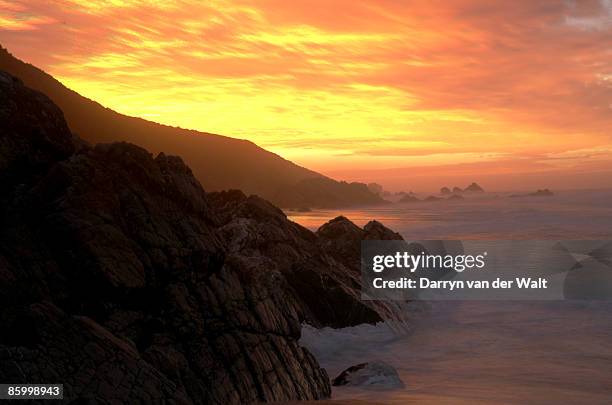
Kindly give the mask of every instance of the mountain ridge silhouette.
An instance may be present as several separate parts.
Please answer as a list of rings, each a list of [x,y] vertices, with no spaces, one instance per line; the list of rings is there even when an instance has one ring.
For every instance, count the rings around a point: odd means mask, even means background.
[[[206,191],[240,189],[246,194],[255,194],[285,208],[310,207],[340,207],[383,202],[376,195],[364,194],[360,183],[342,183],[296,164],[247,140],[160,124],[140,118],[121,114],[70,89],[45,71],[14,56],[0,44],[0,68],[22,80],[26,86],[42,92],[61,108],[72,132],[93,144],[124,141],[139,145],[155,154],[161,152],[181,156],[190,167]],[[303,190],[301,184],[310,184],[313,179],[323,180],[329,189],[330,180],[334,191],[327,200],[325,196],[326,191],[318,192],[315,199],[307,195],[312,192],[310,188]],[[313,201],[322,202],[316,206],[311,205]]]

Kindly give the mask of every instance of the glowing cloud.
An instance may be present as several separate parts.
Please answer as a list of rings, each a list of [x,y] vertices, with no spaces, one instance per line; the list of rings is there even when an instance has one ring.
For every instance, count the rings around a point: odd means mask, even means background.
[[[612,171],[612,23],[612,4],[608,0],[587,2],[529,1],[494,3],[485,0],[436,2],[388,1],[265,1],[261,2],[137,1],[0,1],[0,41],[17,56],[40,66],[76,91],[118,111],[164,123],[248,139],[315,170],[351,179],[374,180],[396,187],[409,183],[409,168],[447,168],[428,172],[440,178],[453,175],[459,164],[475,168],[465,176],[475,176],[483,163],[491,173],[549,173],[554,177],[561,171]],[[602,185],[596,178],[590,186]],[[585,185],[583,177],[574,185]]]

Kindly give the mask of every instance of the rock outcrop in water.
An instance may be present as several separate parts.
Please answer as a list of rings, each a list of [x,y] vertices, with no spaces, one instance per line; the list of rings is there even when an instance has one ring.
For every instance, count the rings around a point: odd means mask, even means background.
[[[332,382],[332,386],[355,386],[372,389],[394,389],[403,388],[405,385],[398,375],[397,370],[387,363],[380,361],[372,361],[374,362],[362,363],[350,367],[340,373]]]
[[[372,322],[377,322],[375,318],[387,320],[396,327],[398,331],[404,331],[407,326],[407,317],[411,311],[407,309],[405,302],[373,301],[361,301],[361,260],[360,249],[362,241],[371,240],[404,240],[399,234],[387,228],[377,221],[370,221],[361,229],[342,215],[330,221],[319,228],[316,233],[319,246],[338,263],[342,263],[344,267],[340,273],[342,277],[340,278],[342,286],[355,286],[351,290],[360,303],[366,304],[368,309],[365,314],[372,312]],[[363,317],[361,308],[354,305],[345,309],[354,314],[359,318]],[[350,326],[358,324],[352,321]]]
[[[455,194],[456,195],[464,193],[480,193],[484,192],[484,190],[481,186],[474,182],[473,182],[464,189],[458,188],[460,187],[454,186],[451,191],[448,187],[442,187],[440,190],[440,194],[443,195]]]
[[[268,202],[256,196],[245,196],[242,192],[234,190],[226,192],[215,192],[207,195],[219,214],[220,224],[218,231],[228,251],[241,259],[244,265],[262,271],[273,271],[284,276],[293,295],[294,306],[300,309],[303,320],[314,326],[346,327],[362,323],[373,323],[393,315],[383,307],[378,307],[367,304],[360,299],[360,279],[359,256],[360,238],[355,236],[353,232],[368,233],[342,217],[331,222],[343,222],[345,226],[337,236],[353,248],[350,256],[334,255],[332,249],[326,249],[325,238],[319,236],[299,225],[288,220],[283,212]]]
[[[483,193],[484,191],[484,190],[481,186],[474,182],[473,182],[463,190],[464,192],[469,193]]]
[[[0,382],[63,382],[66,400],[137,403],[158,402],[224,404],[323,398],[330,395],[329,378],[310,353],[298,345],[302,321],[319,326],[347,326],[392,317],[394,308],[380,304],[366,304],[359,299],[359,239],[400,237],[374,221],[361,230],[343,218],[321,229],[317,235],[288,220],[282,211],[260,198],[233,191],[206,194],[181,158],[160,154],[154,158],[143,148],[124,143],[90,146],[71,134],[59,109],[41,94],[26,88],[12,76],[0,74],[0,226]],[[341,247],[352,255],[344,257],[335,251]]]

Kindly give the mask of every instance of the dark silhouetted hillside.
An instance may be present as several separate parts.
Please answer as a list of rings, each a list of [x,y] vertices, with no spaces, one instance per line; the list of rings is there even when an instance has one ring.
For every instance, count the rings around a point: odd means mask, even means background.
[[[247,194],[256,194],[284,207],[283,202],[291,202],[290,206],[311,207],[306,201],[321,201],[320,206],[333,206],[338,207],[369,203],[376,200],[371,193],[351,192],[351,188],[291,162],[249,141],[163,125],[139,118],[122,115],[69,89],[49,74],[12,56],[6,49],[0,47],[0,69],[20,78],[26,86],[42,92],[61,108],[72,132],[91,143],[107,143],[121,141],[135,143],[155,153],[163,152],[181,156],[190,167],[203,186],[208,190],[240,189]],[[327,179],[325,191],[318,190],[315,196],[310,196],[306,190],[294,186],[306,179]],[[300,196],[286,194],[294,191]],[[353,199],[363,196],[361,200]],[[347,196],[342,195],[348,190]],[[297,199],[304,198],[304,202]]]
[[[376,194],[371,191],[366,184],[357,182],[349,183],[342,181],[340,182],[324,177],[312,178],[302,180],[296,184],[283,187],[272,199],[278,206],[295,208],[306,207],[328,208],[354,206],[361,205],[373,205],[386,203],[386,201]]]

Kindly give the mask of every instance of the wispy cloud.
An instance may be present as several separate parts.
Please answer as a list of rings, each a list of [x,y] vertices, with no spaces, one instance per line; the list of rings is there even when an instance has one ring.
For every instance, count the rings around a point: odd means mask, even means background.
[[[0,2],[0,41],[19,57],[37,64],[79,92],[121,112],[171,124],[250,139],[296,161],[325,172],[363,168],[420,166],[423,161],[474,164],[508,158],[530,160],[534,170],[574,151],[607,149],[612,143],[612,45],[612,1],[562,2],[556,0],[503,2],[456,0],[442,2],[400,1],[230,1],[89,1],[77,0]]]

